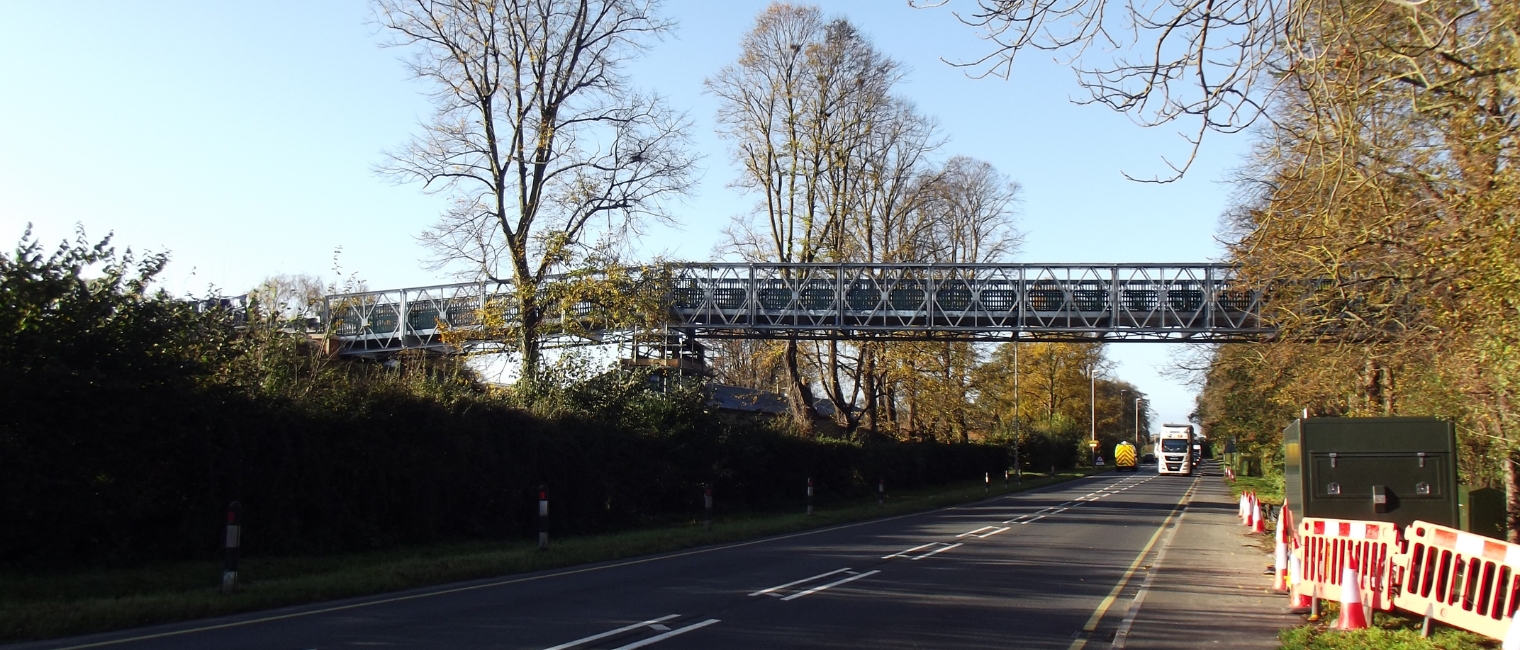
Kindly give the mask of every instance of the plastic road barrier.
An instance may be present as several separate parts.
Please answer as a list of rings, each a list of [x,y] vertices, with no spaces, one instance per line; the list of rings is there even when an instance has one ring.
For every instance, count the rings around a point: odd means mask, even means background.
[[[1398,607],[1418,615],[1427,615],[1438,621],[1496,639],[1504,639],[1510,630],[1520,593],[1520,546],[1417,520],[1405,529],[1407,553],[1399,558],[1403,576],[1394,599]]]
[[[1307,518],[1299,524],[1299,544],[1303,559],[1303,574],[1297,589],[1316,598],[1337,598],[1341,596],[1343,571],[1349,568],[1355,571],[1360,594],[1360,602],[1374,609],[1389,611],[1394,605],[1389,589],[1395,584],[1393,568],[1398,556],[1398,531],[1393,523]]]
[[[1301,574],[1293,587],[1294,605],[1300,605],[1301,595],[1316,598],[1339,598],[1346,603],[1355,595],[1369,607],[1386,611],[1395,608],[1502,641],[1504,650],[1520,650],[1520,626],[1513,625],[1516,610],[1520,608],[1520,546],[1418,520],[1399,532],[1392,523],[1307,518],[1297,526],[1298,544],[1292,555],[1302,563],[1289,572]],[[1337,584],[1348,570],[1355,572],[1355,594]]]

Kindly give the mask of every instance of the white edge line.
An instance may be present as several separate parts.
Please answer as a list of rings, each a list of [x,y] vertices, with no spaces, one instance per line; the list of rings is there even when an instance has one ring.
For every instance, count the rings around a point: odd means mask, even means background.
[[[1138,590],[1125,617],[1116,630],[1111,649],[1122,650],[1126,645],[1130,631],[1142,607],[1146,596],[1162,567],[1162,563],[1178,530],[1180,529],[1187,514],[1195,484],[1184,497],[1183,508],[1172,528],[1166,532],[1144,580]]]
[[[872,571],[856,575],[823,585],[782,598],[783,601],[788,601],[822,591],[832,587],[852,581],[867,577],[880,572],[879,570],[872,570]]]
[[[959,538],[963,538],[969,536],[975,535],[983,531],[993,528],[995,526],[987,525],[989,526],[984,526],[977,529],[960,534],[955,537]]]
[[[963,545],[963,543],[956,543],[954,544],[942,547],[929,552],[922,555],[911,558],[913,560],[920,560],[941,552],[943,552]]]
[[[710,619],[682,628],[677,629],[652,637],[616,648],[615,650],[631,650],[647,646],[669,638],[713,624],[718,623],[719,619]]]
[[[1010,530],[1010,527],[1002,527],[997,529],[979,536],[977,537],[980,539],[984,539],[991,536]]]
[[[765,594],[792,586],[850,570],[850,567],[846,567],[840,569],[798,580],[748,594],[748,596],[755,596]]]
[[[562,644],[544,650],[562,650],[594,641],[628,631],[674,618],[680,615],[673,614],[616,629]]]

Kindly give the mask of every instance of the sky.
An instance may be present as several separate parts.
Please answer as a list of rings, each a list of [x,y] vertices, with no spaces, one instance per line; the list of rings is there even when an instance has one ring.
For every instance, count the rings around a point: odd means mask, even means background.
[[[83,228],[92,240],[113,232],[117,247],[170,252],[172,261],[161,284],[175,294],[240,294],[270,275],[306,273],[331,281],[358,277],[373,289],[438,284],[452,279],[427,267],[428,253],[415,239],[441,213],[445,199],[382,178],[373,171],[385,151],[404,145],[430,112],[425,85],[409,77],[398,50],[379,47],[384,39],[364,1],[223,3],[159,2],[6,3],[0,6],[0,235],[8,249],[30,228],[48,248]],[[1189,147],[1179,134],[1193,124],[1145,128],[1106,108],[1073,103],[1085,97],[1069,67],[1038,51],[1019,58],[1009,79],[976,79],[946,62],[980,59],[989,45],[953,15],[975,7],[966,0],[951,0],[942,8],[913,8],[904,0],[829,0],[816,2],[828,15],[847,17],[908,72],[897,91],[937,120],[948,142],[939,156],[966,155],[987,161],[1022,186],[1018,225],[1027,238],[1015,261],[1057,263],[1205,262],[1223,257],[1216,233],[1232,189],[1223,179],[1244,159],[1250,137],[1211,135],[1185,179],[1163,186],[1124,179],[1167,174],[1162,158],[1183,160]],[[673,108],[688,112],[703,173],[692,194],[670,206],[678,224],[650,227],[637,248],[646,257],[712,260],[724,226],[754,203],[730,185],[736,169],[715,130],[716,100],[703,92],[703,80],[737,58],[740,38],[768,2],[756,0],[666,0],[663,13],[679,22],[674,32],[627,69],[637,87],[663,95]],[[1180,346],[1129,342],[1110,346],[1115,375],[1147,392],[1156,422],[1183,422],[1193,408],[1195,387],[1165,374]]]

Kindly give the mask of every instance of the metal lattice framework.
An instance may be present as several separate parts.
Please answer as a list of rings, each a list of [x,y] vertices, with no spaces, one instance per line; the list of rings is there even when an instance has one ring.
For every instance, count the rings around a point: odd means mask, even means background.
[[[1131,341],[1237,342],[1258,340],[1274,332],[1261,321],[1261,294],[1238,287],[1233,266],[1219,264],[744,264],[708,263],[671,266],[668,284],[661,283],[669,309],[667,328],[695,338],[786,338],[854,340]],[[443,327],[474,328],[482,308],[510,303],[511,285],[467,283],[328,296],[326,318],[349,353],[374,354],[413,348],[446,349],[440,338]],[[590,314],[590,305],[562,317]]]

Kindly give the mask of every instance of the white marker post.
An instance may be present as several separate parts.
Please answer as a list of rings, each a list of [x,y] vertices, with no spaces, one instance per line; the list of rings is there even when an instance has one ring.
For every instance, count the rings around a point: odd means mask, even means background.
[[[704,523],[704,529],[710,532],[712,528],[713,494],[713,489],[710,483],[705,484],[704,505],[705,516]]]
[[[539,486],[539,551],[545,551],[548,547],[548,510],[547,489],[544,483]]]
[[[813,480],[810,476],[807,480],[807,515],[812,517],[814,508],[813,504],[814,490]]]
[[[224,572],[222,578],[222,593],[230,593],[235,589],[238,569],[238,562],[240,543],[240,502],[234,501],[228,506],[224,550]]]

